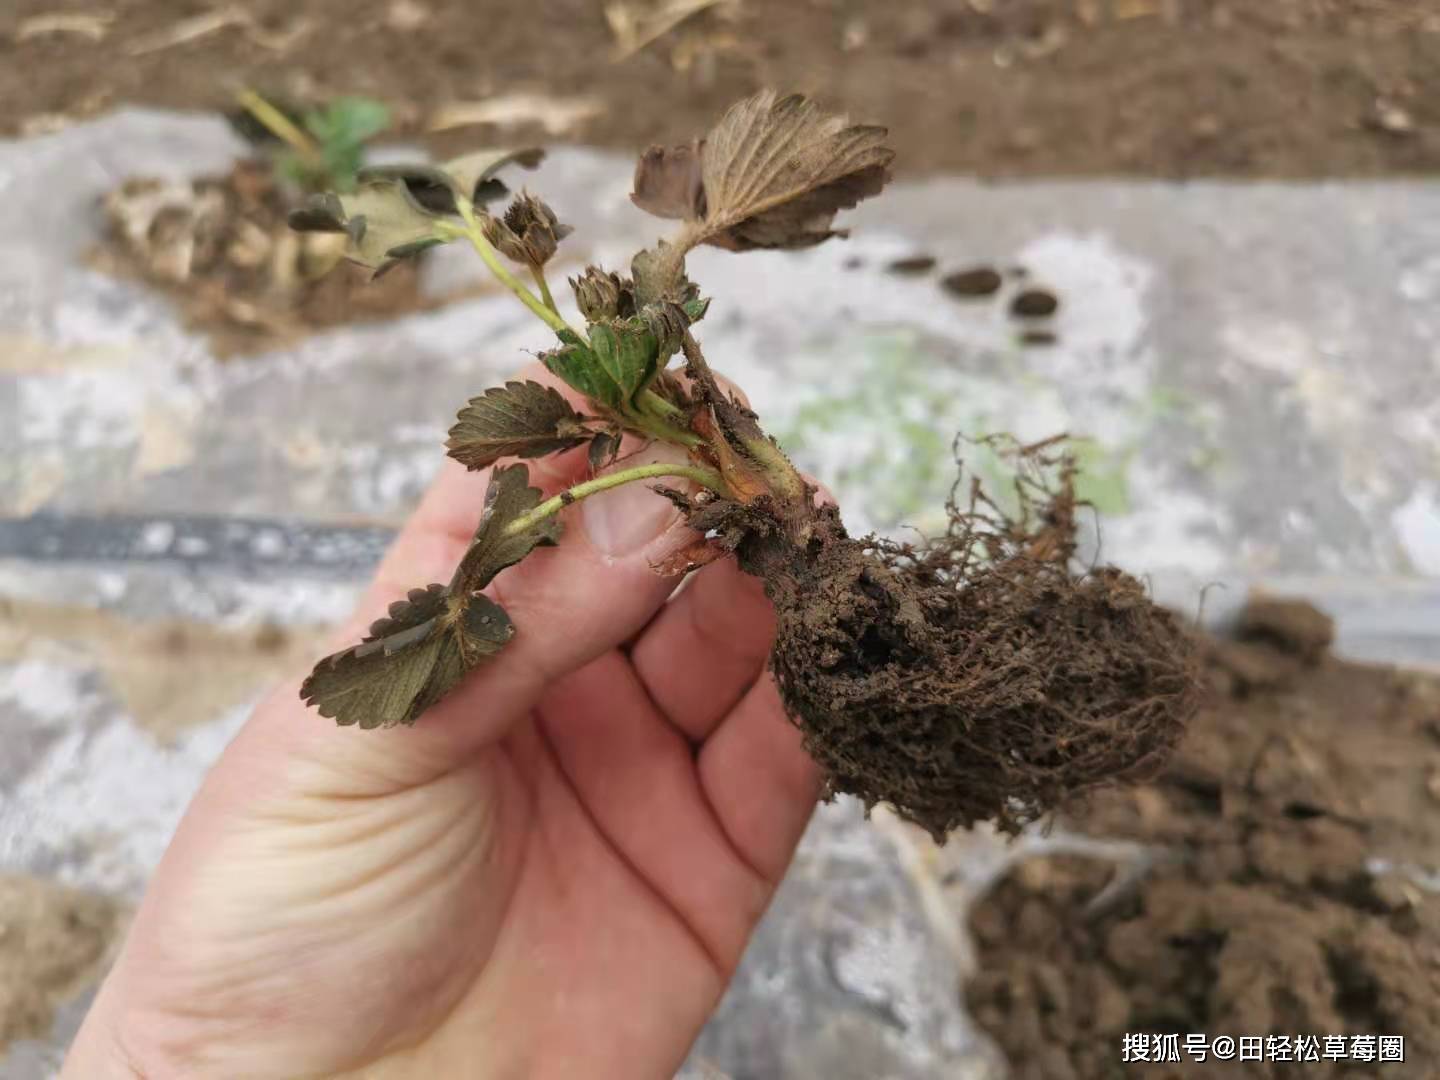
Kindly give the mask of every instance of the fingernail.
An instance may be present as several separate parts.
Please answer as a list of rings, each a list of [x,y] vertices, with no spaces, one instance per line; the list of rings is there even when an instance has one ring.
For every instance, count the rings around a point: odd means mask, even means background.
[[[602,553],[614,557],[623,557],[644,549],[672,526],[679,516],[678,511],[670,501],[654,492],[650,483],[636,482],[594,495],[580,503],[583,525],[592,546]]]

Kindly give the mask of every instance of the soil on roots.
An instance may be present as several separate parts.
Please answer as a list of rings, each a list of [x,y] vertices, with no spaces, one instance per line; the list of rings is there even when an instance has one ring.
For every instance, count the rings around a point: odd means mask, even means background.
[[[1245,641],[1207,644],[1206,669],[1213,697],[1155,783],[1096,795],[1068,827],[1096,836],[1141,841],[1154,855],[1140,868],[1071,855],[1028,858],[1013,868],[971,914],[981,971],[966,988],[969,1009],[1006,1051],[1016,1077],[1061,1080],[1119,1073],[1125,1032],[1178,1035],[1186,1077],[1428,1076],[1440,1052],[1440,896],[1422,886],[1440,844],[1440,678],[1336,661],[1316,645],[1329,637],[1327,621],[1307,605],[1254,604],[1240,624]],[[1272,1037],[1286,1060],[1193,1062],[1183,1049],[1186,1035]],[[1355,1061],[1350,1037],[1404,1036],[1405,1064]],[[1324,1059],[1325,1036],[1346,1035],[1344,1060]],[[1297,1050],[1299,1035],[1320,1040]]]
[[[1162,762],[1198,705],[1195,643],[1173,614],[1153,604],[1138,581],[1115,569],[1073,574],[1075,504],[1068,463],[1033,448],[1021,452],[1020,512],[1006,515],[975,486],[964,508],[952,500],[949,532],[920,546],[847,538],[835,512],[822,510],[811,542],[802,551],[772,536],[750,539],[739,551],[743,566],[764,579],[778,616],[773,668],[791,717],[804,733],[806,748],[827,772],[829,792],[855,794],[869,806],[884,801],[942,842],[952,830],[988,820],[1011,832],[1098,785],[1151,774]]]

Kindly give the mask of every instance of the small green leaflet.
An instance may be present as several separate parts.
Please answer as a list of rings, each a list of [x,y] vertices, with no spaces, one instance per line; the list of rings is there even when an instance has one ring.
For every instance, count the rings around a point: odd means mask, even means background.
[[[493,471],[480,527],[449,588],[438,584],[410,591],[406,599],[391,605],[387,616],[373,623],[363,643],[321,660],[301,687],[301,698],[338,723],[369,729],[412,724],[422,713],[452,690],[465,674],[499,652],[516,632],[504,610],[480,592],[501,570],[519,561],[538,545],[556,543],[561,527],[552,515],[527,528],[511,531],[511,524],[542,501],[541,491],[528,486],[528,472],[522,464]]]
[[[505,456],[535,457],[565,450],[581,444],[593,434],[584,425],[583,419],[556,390],[532,381],[512,381],[472,399],[458,415],[457,423],[450,429],[447,447],[450,455],[470,469],[485,468]]]
[[[639,318],[590,325],[589,333],[593,353],[600,366],[618,389],[623,400],[627,403],[650,382],[656,372],[659,348],[656,337]]]
[[[363,643],[320,661],[300,689],[301,698],[341,725],[357,725],[364,729],[410,724],[455,687],[466,671],[498,652],[512,638],[515,629],[502,608],[480,595],[457,601],[441,584],[411,591],[406,599],[391,605],[388,616],[375,622]]]
[[[330,182],[347,191],[353,187],[356,173],[361,167],[366,143],[384,130],[389,124],[389,111],[383,103],[363,97],[341,97],[321,108],[308,112],[304,118],[305,128],[317,139],[324,164],[323,175],[311,178],[323,184]]]
[[[549,369],[582,394],[613,409],[624,411],[640,391],[649,385],[659,368],[659,344],[654,334],[639,317],[592,323],[589,327],[589,343],[583,342],[573,334],[561,333],[564,347],[542,355],[541,359]]]

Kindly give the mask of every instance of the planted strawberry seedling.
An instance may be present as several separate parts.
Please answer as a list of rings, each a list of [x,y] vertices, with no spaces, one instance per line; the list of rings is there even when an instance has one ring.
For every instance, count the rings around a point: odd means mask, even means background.
[[[644,211],[677,223],[670,235],[634,256],[627,273],[591,266],[570,282],[585,324],[572,327],[554,304],[544,270],[567,230],[544,202],[523,193],[498,217],[484,207],[497,159],[468,157],[445,165],[362,171],[354,192],[318,195],[292,217],[295,228],[344,235],[349,257],[379,272],[433,245],[462,240],[555,336],[544,365],[585,399],[580,411],[552,387],[513,381],[470,400],[449,435],[448,453],[473,470],[493,467],[487,501],[473,541],[449,584],[421,585],[372,627],[364,642],[321,661],[302,687],[302,697],[339,723],[372,728],[410,723],[523,632],[483,591],[496,575],[561,536],[563,511],[577,501],[623,484],[670,480],[655,490],[683,511],[695,541],[657,572],[683,573],[723,557],[762,580],[778,614],[772,665],[787,711],[827,776],[829,791],[889,804],[937,838],[985,819],[1012,831],[1086,788],[1148,771],[1174,743],[1197,703],[1194,645],[1173,616],[1152,603],[1137,580],[1115,569],[1076,571],[1075,468],[1061,441],[1007,448],[1018,478],[1005,510],[975,483],[952,494],[945,534],[917,544],[848,536],[837,507],[825,506],[752,412],[718,384],[696,333],[709,304],[686,272],[686,257],[700,244],[738,251],[805,248],[835,238],[834,216],[883,190],[893,156],[882,129],[824,114],[807,100],[765,92],[734,105],[704,139],[644,153],[636,168],[633,201]],[[586,444],[596,476],[548,500],[530,484],[526,465],[500,461],[564,452]],[[679,447],[686,461],[605,470],[625,435]]]
[[[235,130],[270,158],[279,174],[305,192],[353,190],[369,142],[386,130],[390,122],[389,110],[381,103],[369,98],[353,96],[340,97],[312,107],[300,107],[271,100],[249,89],[238,95],[238,110],[228,117]]]
[[[386,128],[389,113],[381,103],[362,97],[341,97],[301,107],[245,91],[228,120],[250,145],[250,152],[222,174],[192,178],[132,177],[102,199],[109,233],[92,258],[101,268],[159,285],[178,302],[190,324],[211,332],[216,351],[223,355],[260,349],[339,323],[403,313],[444,303],[449,297],[427,295],[414,259],[375,286],[359,268],[342,264],[346,238],[318,234],[298,235],[287,226],[288,215],[309,195],[324,191],[355,192],[370,142]],[[498,199],[505,188],[493,177],[486,195]],[[512,163],[532,159],[523,153],[507,156]]]

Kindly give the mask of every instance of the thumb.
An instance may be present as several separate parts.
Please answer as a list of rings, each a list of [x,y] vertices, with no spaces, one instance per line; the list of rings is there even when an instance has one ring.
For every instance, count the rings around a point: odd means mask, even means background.
[[[501,572],[485,591],[506,610],[516,634],[497,655],[467,675],[449,695],[423,715],[412,729],[368,731],[338,726],[303,705],[294,681],[241,732],[243,740],[267,740],[269,747],[328,788],[338,779],[348,794],[424,783],[500,737],[536,704],[549,684],[631,638],[647,623],[680,581],[658,576],[651,567],[694,537],[672,505],[643,481],[602,492],[560,512],[563,530],[558,546],[536,549],[522,562]],[[367,626],[410,589],[448,580],[467,548],[483,507],[489,473],[470,473],[449,461],[391,548],[337,649],[356,643]],[[584,450],[529,463],[530,479],[547,497],[584,479],[588,470]],[[653,447],[621,459],[619,468],[662,461],[683,462],[684,454],[669,447]],[[323,763],[323,778],[309,768]],[[683,480],[665,481],[681,488]]]

